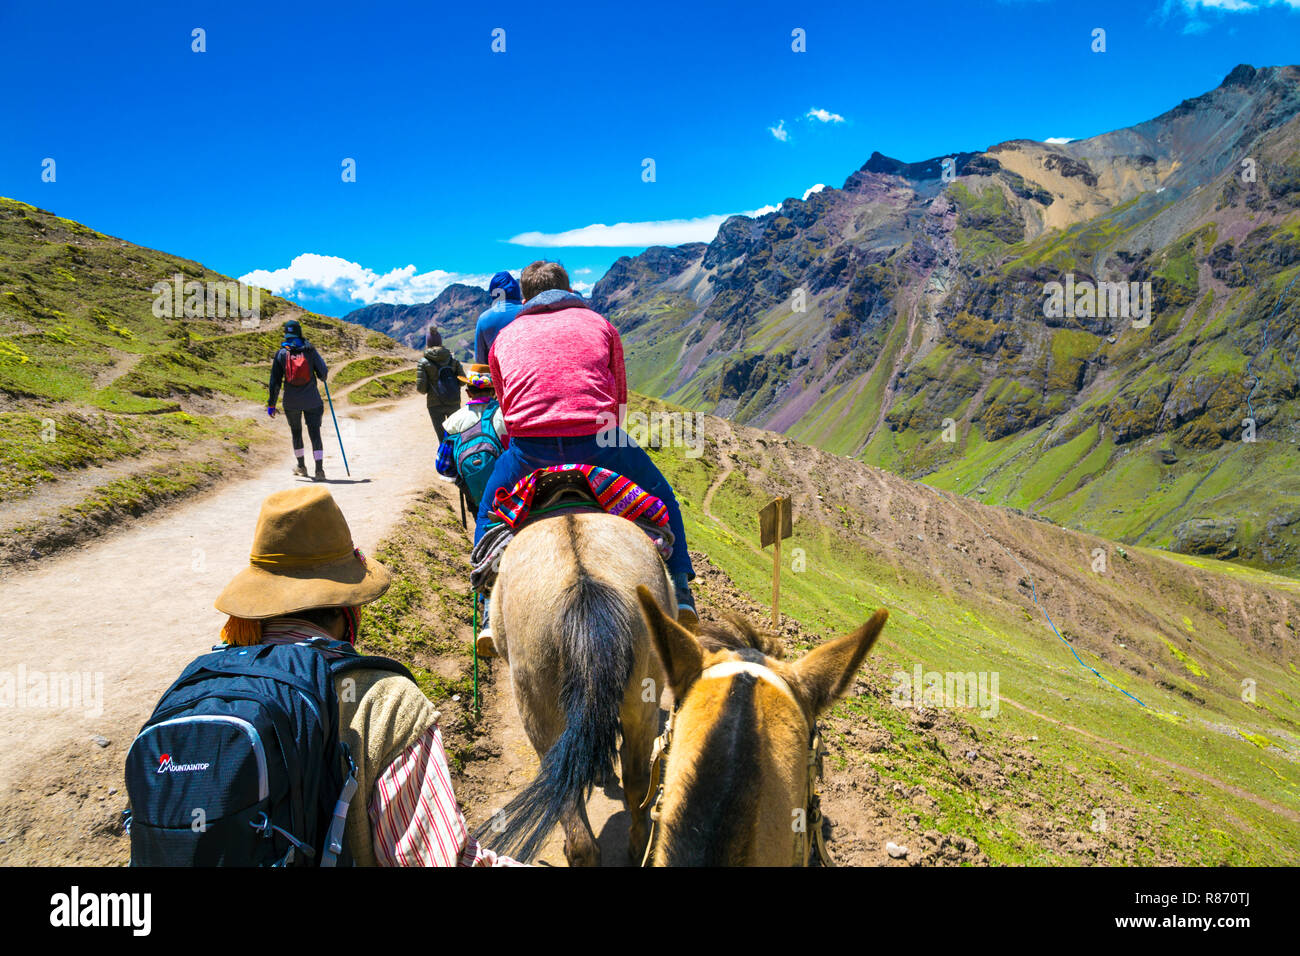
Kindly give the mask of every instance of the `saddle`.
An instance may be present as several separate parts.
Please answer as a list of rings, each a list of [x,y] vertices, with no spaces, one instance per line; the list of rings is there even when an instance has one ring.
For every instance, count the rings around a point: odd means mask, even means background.
[[[603,512],[631,520],[647,534],[665,562],[672,554],[674,536],[668,525],[667,507],[660,498],[650,495],[629,479],[609,470],[590,465],[566,464],[536,470],[523,478],[508,492],[498,492],[487,529],[472,553],[471,586],[480,593],[486,594],[494,583],[500,557],[514,536],[531,522],[565,514]]]
[[[540,470],[531,474],[513,489],[508,500],[497,505],[492,512],[494,517],[518,531],[531,520],[563,512],[594,511],[604,510],[585,475],[576,469],[560,471]],[[520,486],[532,479],[532,494],[528,496]]]

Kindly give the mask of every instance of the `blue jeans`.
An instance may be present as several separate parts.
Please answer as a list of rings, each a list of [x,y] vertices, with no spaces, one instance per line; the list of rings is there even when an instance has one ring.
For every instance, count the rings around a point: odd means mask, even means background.
[[[674,576],[685,574],[689,580],[694,577],[679,505],[670,485],[648,455],[620,429],[616,440],[610,436],[603,440],[609,447],[602,447],[594,435],[575,437],[512,437],[509,446],[498,459],[486,486],[477,514],[475,536],[476,544],[485,532],[498,488],[509,488],[535,469],[562,464],[588,464],[614,471],[632,480],[648,493],[662,499],[669,511],[669,525],[675,538],[672,555],[666,565]]]

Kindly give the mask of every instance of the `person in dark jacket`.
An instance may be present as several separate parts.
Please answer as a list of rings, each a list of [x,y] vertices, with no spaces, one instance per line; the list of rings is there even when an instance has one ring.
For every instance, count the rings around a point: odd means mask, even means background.
[[[284,325],[284,339],[272,362],[267,413],[272,418],[276,413],[276,405],[282,384],[284,389],[283,401],[285,416],[289,424],[297,465],[292,474],[309,477],[304,460],[305,449],[302,437],[302,425],[305,418],[315,463],[314,481],[326,478],[323,468],[323,444],[321,433],[324,405],[316,382],[327,379],[328,367],[315,348],[304,339],[300,323],[296,320],[288,320]],[[285,372],[290,364],[297,365],[305,361],[309,374],[305,382],[294,383]]]
[[[417,390],[426,397],[428,411],[440,443],[447,437],[443,424],[447,417],[459,409],[461,402],[461,381],[465,376],[463,366],[445,346],[439,345],[427,349],[417,367]]]
[[[488,291],[494,303],[479,316],[476,324],[475,343],[475,363],[487,366],[491,348],[498,333],[516,317],[522,308],[522,297],[519,282],[506,270],[495,274],[490,282]]]

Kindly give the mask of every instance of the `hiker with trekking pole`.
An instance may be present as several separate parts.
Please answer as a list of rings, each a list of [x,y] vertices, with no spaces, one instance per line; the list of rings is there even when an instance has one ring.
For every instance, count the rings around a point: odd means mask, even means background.
[[[294,453],[298,463],[292,473],[302,477],[309,477],[305,464],[302,425],[305,420],[315,463],[314,481],[325,480],[321,431],[324,408],[317,381],[326,382],[328,367],[314,346],[304,339],[301,324],[296,320],[288,320],[283,325],[284,338],[272,361],[267,412],[269,417],[275,417],[277,400],[282,384],[284,412],[290,427]]]

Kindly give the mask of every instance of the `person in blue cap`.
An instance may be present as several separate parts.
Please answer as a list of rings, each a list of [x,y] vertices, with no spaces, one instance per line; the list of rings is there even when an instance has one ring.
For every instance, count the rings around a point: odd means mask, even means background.
[[[497,334],[516,317],[522,308],[522,298],[519,282],[507,271],[500,271],[494,275],[487,289],[493,301],[491,306],[480,315],[476,323],[475,344],[475,363],[487,366],[491,348]]]
[[[327,379],[328,371],[326,364],[313,345],[305,341],[300,323],[296,320],[288,320],[283,325],[284,338],[273,359],[267,406],[267,416],[275,417],[277,400],[282,384],[285,416],[289,424],[297,465],[293,472],[297,476],[309,477],[304,460],[305,449],[302,434],[302,424],[305,419],[315,462],[314,480],[324,480],[322,426],[324,406],[316,381]]]

